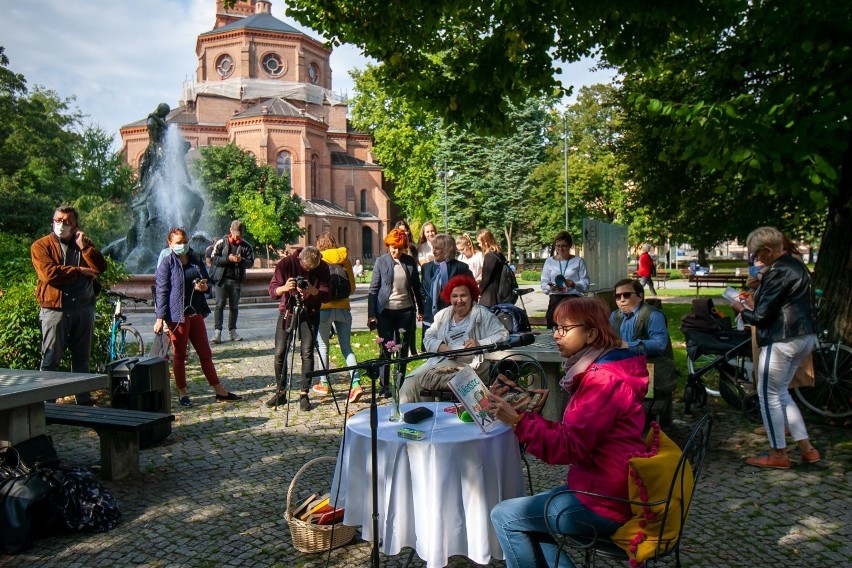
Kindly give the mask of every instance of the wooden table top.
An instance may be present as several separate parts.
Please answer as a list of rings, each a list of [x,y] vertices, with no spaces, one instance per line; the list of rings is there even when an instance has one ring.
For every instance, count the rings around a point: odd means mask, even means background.
[[[20,407],[77,393],[105,388],[109,388],[109,376],[101,374],[94,374],[42,371],[12,369],[0,368],[0,411]]]

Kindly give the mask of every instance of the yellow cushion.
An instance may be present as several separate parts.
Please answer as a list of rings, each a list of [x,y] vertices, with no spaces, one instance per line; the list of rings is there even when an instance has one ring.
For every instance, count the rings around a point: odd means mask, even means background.
[[[657,423],[652,423],[652,427],[646,438],[647,453],[634,455],[629,460],[629,474],[628,483],[630,500],[638,502],[654,502],[667,498],[675,469],[682,453],[679,447],[661,431]],[[655,555],[665,507],[665,503],[655,506],[631,505],[633,517],[612,535],[611,540],[629,554],[631,566],[637,566]],[[691,467],[685,462],[683,476],[679,475],[672,496],[660,549],[661,554],[673,548],[681,527],[681,512],[684,506],[688,508],[694,482]],[[682,503],[681,494],[686,502]]]

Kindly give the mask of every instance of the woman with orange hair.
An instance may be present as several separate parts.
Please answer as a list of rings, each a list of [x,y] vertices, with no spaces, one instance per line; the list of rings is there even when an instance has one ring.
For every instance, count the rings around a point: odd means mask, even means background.
[[[408,249],[408,238],[405,231],[400,229],[393,229],[384,240],[389,252],[381,256],[374,263],[368,298],[368,326],[370,330],[378,330],[378,336],[386,340],[392,340],[403,345],[400,356],[406,357],[415,339],[416,321],[422,321],[424,307],[417,261],[406,253]],[[388,388],[389,366],[385,366],[381,381],[380,396],[387,397],[391,395]],[[382,346],[382,357],[390,358],[390,354]],[[401,337],[400,330],[404,330]]]
[[[425,350],[440,355],[429,359],[406,379],[400,391],[400,403],[423,401],[420,393],[422,389],[441,390],[446,388],[446,384],[464,365],[469,365],[484,379],[489,367],[482,354],[447,357],[439,354],[447,351],[493,344],[506,339],[509,333],[501,321],[486,308],[477,304],[479,289],[473,277],[465,274],[451,277],[441,292],[442,299],[450,305],[436,313],[433,324],[426,330],[423,341]]]

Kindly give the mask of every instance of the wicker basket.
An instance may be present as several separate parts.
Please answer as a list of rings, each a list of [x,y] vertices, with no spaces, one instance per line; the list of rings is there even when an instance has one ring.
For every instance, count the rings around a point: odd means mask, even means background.
[[[294,546],[299,552],[314,553],[326,551],[345,545],[352,540],[356,532],[356,528],[339,523],[332,525],[318,525],[302,521],[292,516],[292,510],[291,499],[300,477],[311,467],[324,462],[336,462],[336,457],[324,456],[313,459],[302,466],[295,475],[290,484],[288,489],[285,514],[285,518],[289,526]]]

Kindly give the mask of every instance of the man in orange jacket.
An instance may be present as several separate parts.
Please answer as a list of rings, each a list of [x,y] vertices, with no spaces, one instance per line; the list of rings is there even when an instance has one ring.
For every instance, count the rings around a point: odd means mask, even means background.
[[[31,248],[31,258],[38,277],[36,296],[40,306],[39,318],[43,337],[41,370],[58,372],[66,344],[70,347],[72,358],[71,371],[81,373],[88,373],[95,316],[95,280],[107,267],[104,257],[91,241],[79,228],[77,210],[69,206],[61,206],[53,214],[52,233],[35,241]],[[88,405],[93,404],[90,392],[76,394],[77,404]]]

